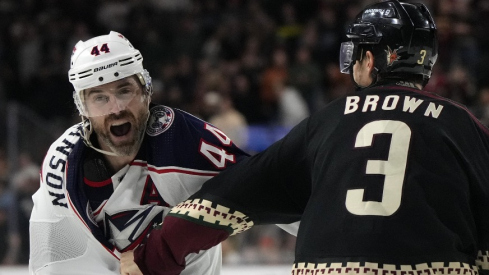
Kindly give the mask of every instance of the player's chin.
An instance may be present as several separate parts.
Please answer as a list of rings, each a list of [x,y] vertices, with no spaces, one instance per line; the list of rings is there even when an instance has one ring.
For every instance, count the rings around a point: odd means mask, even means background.
[[[138,152],[138,148],[136,140],[132,142],[120,143],[112,143],[111,147],[110,145],[112,151],[116,153],[117,155],[122,156],[130,156]]]
[[[126,134],[122,136],[118,136],[111,133],[110,134],[110,142],[113,149],[113,150],[117,151],[119,155],[130,155],[138,151],[139,139],[136,129],[132,129],[131,131]]]

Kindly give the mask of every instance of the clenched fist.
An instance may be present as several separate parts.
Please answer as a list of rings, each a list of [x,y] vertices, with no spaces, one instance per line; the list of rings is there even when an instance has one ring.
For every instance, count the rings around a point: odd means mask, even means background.
[[[137,265],[134,261],[134,255],[132,250],[128,251],[121,254],[120,263],[120,274],[123,275],[143,275],[143,274]]]

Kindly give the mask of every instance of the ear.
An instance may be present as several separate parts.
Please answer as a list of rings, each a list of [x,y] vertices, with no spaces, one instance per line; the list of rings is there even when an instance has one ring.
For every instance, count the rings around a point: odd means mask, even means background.
[[[375,58],[371,51],[366,51],[364,58],[364,61],[367,68],[370,74],[372,72],[374,68]]]

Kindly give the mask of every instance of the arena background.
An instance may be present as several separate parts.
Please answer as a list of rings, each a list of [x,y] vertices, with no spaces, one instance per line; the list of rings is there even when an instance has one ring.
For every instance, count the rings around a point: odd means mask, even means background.
[[[131,0],[0,0],[0,274],[25,274],[28,260],[28,221],[32,205],[31,196],[38,187],[39,166],[48,147],[68,126],[79,121],[72,99],[72,87],[67,77],[71,52],[76,42],[114,30],[123,33],[144,56],[144,65],[153,77],[155,102],[182,109],[213,123],[224,131],[242,148],[254,155],[285,134],[299,121],[337,97],[354,92],[349,76],[340,74],[338,67],[338,51],[346,26],[364,5],[375,1],[321,0],[293,0],[289,1],[267,0]],[[423,1],[433,13],[439,31],[440,53],[431,81],[426,89],[467,105],[485,125],[489,124],[489,17],[489,0],[429,0]],[[295,238],[272,226],[262,226],[231,238],[224,243],[224,263],[226,274],[239,274],[252,271],[256,274],[285,274],[293,260]]]

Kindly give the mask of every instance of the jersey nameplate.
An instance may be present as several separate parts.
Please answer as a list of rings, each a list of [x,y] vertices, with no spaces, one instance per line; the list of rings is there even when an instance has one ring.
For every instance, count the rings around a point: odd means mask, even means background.
[[[52,204],[55,206],[59,206],[63,207],[68,208],[65,195],[63,190],[63,186],[65,177],[65,172],[68,155],[70,154],[75,146],[75,144],[78,139],[74,140],[69,140],[65,138],[58,143],[56,148],[49,158],[49,168],[46,169],[45,177],[44,180],[47,186],[48,193],[52,198]],[[76,128],[67,135],[79,138],[80,136],[80,128]]]
[[[432,102],[428,104],[423,104],[424,100],[413,97],[407,96],[402,97],[397,95],[390,95],[382,98],[377,95],[367,95],[364,100],[359,96],[348,96],[346,99],[344,114],[349,114],[361,110],[361,112],[370,112],[375,111],[379,108],[385,111],[393,110],[398,108],[407,113],[412,113],[418,110],[424,111],[424,116],[429,117],[438,118],[443,110],[443,105],[438,105]]]

